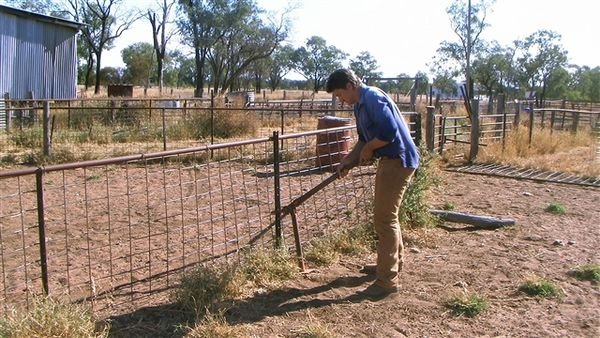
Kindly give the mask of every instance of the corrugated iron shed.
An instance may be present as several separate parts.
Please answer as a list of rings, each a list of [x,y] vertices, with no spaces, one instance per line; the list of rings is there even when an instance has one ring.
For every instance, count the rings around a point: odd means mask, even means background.
[[[35,99],[54,99],[75,98],[77,93],[77,34],[82,24],[64,19],[34,13],[6,6],[0,5],[0,96],[8,92],[10,99],[24,99],[29,98],[32,92]]]

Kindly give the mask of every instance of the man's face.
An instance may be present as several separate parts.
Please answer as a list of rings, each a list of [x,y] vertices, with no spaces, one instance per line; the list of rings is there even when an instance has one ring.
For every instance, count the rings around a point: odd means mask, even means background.
[[[345,88],[343,89],[336,89],[332,91],[332,94],[342,103],[351,105],[357,103],[359,98],[358,91],[351,83],[347,83]]]

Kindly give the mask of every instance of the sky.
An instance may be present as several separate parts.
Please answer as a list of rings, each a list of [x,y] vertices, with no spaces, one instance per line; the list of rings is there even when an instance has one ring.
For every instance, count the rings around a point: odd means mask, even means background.
[[[446,10],[452,0],[257,0],[258,5],[276,16],[291,4],[297,8],[291,12],[292,30],[287,42],[297,48],[301,46],[312,36],[319,36],[325,39],[327,44],[335,47],[349,54],[349,59],[356,57],[361,51],[368,51],[378,63],[380,71],[384,77],[396,76],[402,73],[413,76],[420,71],[430,74],[430,64],[441,41],[458,41],[450,25],[450,20]],[[600,0],[573,0],[557,2],[544,0],[497,0],[488,10],[486,21],[489,25],[482,34],[481,38],[487,41],[497,40],[502,46],[511,45],[513,40],[521,40],[539,30],[551,30],[561,35],[561,44],[568,53],[568,63],[593,68],[600,65],[600,27],[597,22],[600,5]],[[117,40],[113,49],[103,53],[102,66],[123,67],[120,50],[136,42],[152,42],[150,26],[147,19],[142,19]],[[155,5],[157,0],[130,1],[143,8]],[[293,73],[289,78],[301,78]]]

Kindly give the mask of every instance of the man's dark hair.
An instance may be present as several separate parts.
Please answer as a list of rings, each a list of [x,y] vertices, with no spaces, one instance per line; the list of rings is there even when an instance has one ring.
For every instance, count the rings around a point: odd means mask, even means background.
[[[331,73],[327,80],[326,85],[326,92],[330,93],[337,89],[345,89],[347,83],[351,83],[355,88],[360,86],[361,82],[351,69],[338,69]]]

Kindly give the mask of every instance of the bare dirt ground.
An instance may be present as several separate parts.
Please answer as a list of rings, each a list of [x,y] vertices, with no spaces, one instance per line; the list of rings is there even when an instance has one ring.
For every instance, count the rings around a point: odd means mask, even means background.
[[[453,205],[455,211],[514,219],[517,225],[494,230],[483,230],[465,224],[447,223],[441,227],[429,230],[403,231],[407,254],[400,295],[377,301],[362,298],[356,293],[370,284],[372,278],[359,273],[360,265],[374,261],[375,256],[346,257],[338,264],[306,273],[276,290],[259,292],[236,303],[225,315],[230,326],[241,326],[247,337],[302,337],[309,325],[325,328],[338,337],[600,337],[600,289],[598,284],[575,279],[568,272],[579,265],[600,262],[598,247],[600,240],[600,189],[594,188],[446,172],[441,172],[442,184],[430,191],[429,202],[432,208],[440,209],[445,205]],[[182,336],[181,331],[174,333],[173,327],[182,323],[171,305],[142,309],[133,313],[112,319],[114,336]],[[489,301],[490,307],[475,317],[456,317],[445,305],[450,297],[465,291],[478,293]],[[518,287],[530,275],[546,278],[557,284],[564,294],[559,298],[543,299],[529,297],[518,291]],[[566,206],[566,215],[555,215],[543,210],[552,202]]]

